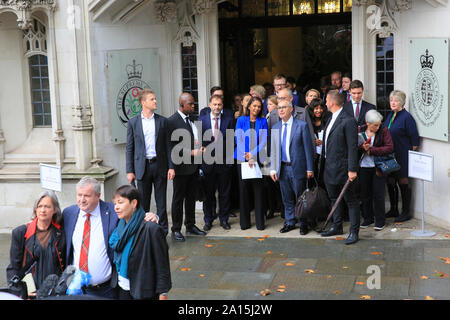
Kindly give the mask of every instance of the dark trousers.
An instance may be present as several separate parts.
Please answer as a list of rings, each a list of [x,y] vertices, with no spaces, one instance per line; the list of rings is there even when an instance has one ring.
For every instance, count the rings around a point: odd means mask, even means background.
[[[266,191],[267,199],[268,210],[272,212],[278,212],[283,205],[282,204],[281,192],[280,185],[278,181],[276,182],[273,181],[270,176],[264,176],[265,183],[266,187]]]
[[[118,290],[118,300],[133,300],[135,299],[131,296],[130,291],[123,290],[119,285]],[[159,300],[159,296],[157,295],[149,299],[144,299],[147,300]]]
[[[197,173],[189,175],[175,175],[173,182],[173,190],[172,205],[171,209],[172,213],[172,232],[180,232],[182,226],[183,220],[183,206],[184,204],[185,222],[186,229],[192,228],[195,224],[195,202],[197,178]]]
[[[360,209],[359,202],[356,196],[355,190],[356,182],[351,182],[341,201],[335,211],[333,215],[333,226],[336,228],[342,228],[343,220],[343,215],[345,210],[344,201],[346,205],[347,204],[350,222],[350,232],[354,232],[358,233],[360,224]],[[330,198],[332,207],[334,205],[338,197],[342,190],[344,185],[327,184],[325,180],[327,192]]]
[[[152,191],[153,185],[155,189],[155,200],[157,208],[157,214],[159,218],[159,223],[163,228],[167,235],[168,231],[168,220],[166,207],[167,177],[167,172],[159,172],[156,161],[152,163],[146,160],[146,167],[144,175],[142,180],[137,180],[137,187],[141,194],[142,200],[142,206],[146,213],[150,211],[150,207]]]
[[[240,224],[242,231],[251,227],[250,211],[251,205],[250,200],[253,193],[256,227],[259,230],[264,230],[265,226],[265,211],[266,213],[264,194],[264,183],[263,179],[247,179],[243,180],[241,173],[241,167],[242,166],[238,165],[239,186],[240,206]]]
[[[376,175],[376,168],[366,168],[362,167],[359,172],[362,206],[363,204],[362,215],[365,221],[374,221],[375,217],[376,226],[383,226],[385,223],[385,187],[386,179],[385,177]]]
[[[206,199],[203,204],[204,219],[205,223],[213,223],[216,207],[216,190],[218,190],[219,196],[219,218],[220,222],[228,222],[228,219],[230,211],[231,181],[232,168],[225,165],[219,165],[215,164],[207,174],[205,171],[205,181],[204,179],[206,194]]]
[[[280,170],[280,175],[279,179],[281,192],[285,213],[285,223],[288,225],[293,226],[296,224],[297,220],[295,216],[295,206],[297,202],[298,197],[304,192],[305,188],[306,178],[297,178],[293,172],[293,168],[289,165],[282,164]],[[299,224],[306,223],[306,221],[299,221]]]

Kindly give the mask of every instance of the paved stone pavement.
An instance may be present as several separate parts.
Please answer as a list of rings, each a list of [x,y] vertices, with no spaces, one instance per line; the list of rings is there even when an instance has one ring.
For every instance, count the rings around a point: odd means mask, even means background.
[[[245,231],[240,230],[238,218],[230,218],[232,229],[226,232],[216,223],[206,237],[188,236],[185,243],[175,243],[168,237],[173,287],[168,296],[173,300],[244,300],[343,299],[399,300],[404,299],[424,300],[429,299],[450,299],[450,261],[443,258],[450,258],[450,240],[446,236],[450,231],[426,224],[426,228],[437,232],[436,236],[429,238],[412,237],[410,231],[420,229],[420,221],[414,219],[405,223],[395,225],[390,220],[384,231],[376,232],[371,228],[360,231],[360,242],[349,246],[344,245],[345,234],[341,237],[323,238],[313,230],[306,236],[300,236],[297,229],[285,234],[278,233],[282,223],[280,216],[267,221],[266,231],[259,231],[254,227]],[[0,286],[4,286],[6,281],[5,270],[8,263],[10,240],[10,234],[0,234]],[[198,227],[202,227],[201,214],[197,214]],[[263,296],[260,292],[268,289],[270,294]],[[348,230],[348,226],[344,224],[344,231]]]

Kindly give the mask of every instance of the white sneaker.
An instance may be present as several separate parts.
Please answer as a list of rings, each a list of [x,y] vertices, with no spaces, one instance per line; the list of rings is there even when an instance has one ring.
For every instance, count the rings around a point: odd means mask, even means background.
[[[380,231],[384,229],[385,227],[385,225],[384,225],[380,227],[375,226],[374,229],[376,231]]]

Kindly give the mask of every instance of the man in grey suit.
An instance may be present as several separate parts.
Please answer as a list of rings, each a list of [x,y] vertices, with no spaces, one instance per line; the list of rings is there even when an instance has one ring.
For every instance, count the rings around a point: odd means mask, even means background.
[[[327,108],[333,114],[327,124],[324,135],[324,142],[322,151],[321,164],[325,185],[332,204],[333,206],[347,181],[348,180],[352,181],[344,194],[344,199],[349,209],[350,227],[350,233],[344,244],[351,244],[358,241],[358,237],[360,222],[360,213],[359,202],[355,194],[355,180],[357,177],[358,165],[357,136],[357,124],[353,117],[345,112],[343,108],[344,99],[338,90],[331,90],[327,96]],[[331,236],[343,234],[343,221],[342,217],[344,209],[342,200],[333,215],[333,224],[329,230],[321,234],[323,236]]]
[[[137,182],[137,187],[141,194],[142,198],[142,206],[145,212],[149,212],[152,190],[153,185],[155,189],[155,200],[157,208],[157,214],[159,218],[159,223],[168,234],[168,223],[166,205],[167,179],[172,180],[175,175],[175,170],[170,158],[171,150],[169,140],[167,119],[155,113],[157,106],[156,96],[154,92],[149,89],[143,89],[139,97],[142,108],[142,113],[129,120],[127,127],[126,162],[127,178],[130,184],[133,184],[135,179]]]
[[[306,122],[293,117],[293,107],[292,103],[282,99],[278,104],[278,112],[281,120],[272,127],[271,144],[271,168],[270,175],[273,181],[279,180],[281,189],[282,198],[285,209],[285,223],[280,232],[285,233],[295,229],[296,220],[295,213],[295,207],[298,197],[304,192],[306,185],[306,178],[312,178],[314,175],[314,167],[313,154],[309,131]],[[300,234],[304,235],[308,233],[307,221],[299,220]]]
[[[306,109],[302,107],[294,106],[293,114],[294,118],[300,119],[306,122],[310,135],[312,149],[315,145],[315,136],[311,120]],[[286,101],[292,104],[293,102],[293,95],[291,89],[284,88],[278,92],[277,98],[278,104],[282,101]],[[269,130],[277,123],[280,121],[280,117],[276,108],[268,115],[268,126]]]

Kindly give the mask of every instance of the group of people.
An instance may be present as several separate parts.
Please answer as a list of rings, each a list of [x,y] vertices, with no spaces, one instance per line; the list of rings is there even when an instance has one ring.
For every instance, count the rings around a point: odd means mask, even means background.
[[[61,276],[67,266],[72,265],[80,272],[88,273],[90,277],[88,285],[83,286],[82,291],[88,298],[96,298],[129,300],[134,299],[154,299],[165,300],[171,287],[171,279],[168,249],[165,232],[159,224],[156,215],[143,212],[140,192],[131,185],[120,186],[115,192],[113,198],[114,203],[101,201],[101,185],[94,177],[85,176],[76,185],[76,204],[61,210],[57,196],[53,191],[43,191],[34,202],[32,221],[13,230],[12,234],[10,254],[10,263],[7,268],[7,279],[14,293],[17,282],[12,283],[11,279],[22,279],[27,272],[31,272],[37,291],[47,287],[46,279],[51,276]]]
[[[364,85],[360,80],[351,80],[351,75],[334,72],[330,76],[330,84],[321,86],[320,90],[310,89],[305,93],[295,88],[295,81],[281,73],[275,76],[272,84],[252,85],[248,93],[234,96],[233,107],[228,109],[224,104],[224,90],[220,87],[211,87],[208,107],[202,108],[198,117],[194,119],[194,97],[187,92],[180,95],[178,109],[168,120],[156,114],[157,107],[156,96],[150,89],[144,89],[141,93],[142,114],[131,120],[128,125],[127,152],[127,170],[129,183],[136,183],[144,198],[143,211],[149,211],[152,185],[155,189],[156,212],[165,231],[169,231],[166,207],[167,180],[173,180],[172,215],[172,238],[176,241],[186,241],[181,229],[184,220],[187,234],[204,235],[213,227],[214,220],[218,218],[220,226],[227,230],[231,228],[228,221],[235,205],[239,211],[240,229],[245,230],[251,227],[251,213],[254,209],[255,229],[264,230],[265,220],[273,217],[275,212],[280,211],[284,223],[279,232],[284,233],[295,229],[298,223],[301,236],[308,233],[315,221],[298,220],[295,215],[295,203],[306,188],[307,180],[315,177],[327,191],[333,205],[348,179],[351,183],[333,217],[333,225],[322,236],[342,234],[342,220],[349,216],[350,230],[346,243],[351,244],[359,240],[359,230],[374,224],[375,231],[384,229],[386,217],[396,217],[396,222],[408,220],[411,195],[407,172],[408,150],[415,150],[420,143],[415,120],[404,108],[406,97],[402,91],[393,91],[390,96],[391,111],[385,121],[374,105],[363,99]],[[393,152],[402,170],[384,176],[375,163],[376,157],[388,156]],[[195,225],[195,204],[199,189],[204,190],[203,209],[204,225],[202,229]],[[386,215],[383,207],[386,182],[388,186],[391,208]],[[402,201],[402,213],[398,211],[399,185]]]
[[[408,150],[416,150],[420,143],[415,120],[405,108],[406,94],[395,89],[390,95],[391,111],[384,120],[374,105],[363,100],[364,86],[360,80],[351,80],[351,75],[334,72],[331,76],[331,86],[321,87],[321,91],[310,89],[303,95],[283,74],[275,75],[272,86],[253,85],[248,94],[234,96],[234,108],[225,108],[223,88],[211,87],[208,107],[202,109],[198,118],[194,120],[195,106],[194,96],[185,92],[180,95],[176,112],[168,119],[156,113],[158,106],[155,93],[149,89],[143,89],[138,97],[143,111],[127,123],[126,169],[128,184],[117,189],[113,197],[114,204],[100,201],[100,184],[94,179],[86,176],[77,185],[77,204],[61,212],[55,193],[43,192],[35,202],[33,221],[14,230],[12,235],[11,262],[7,270],[8,279],[31,268],[38,287],[48,274],[61,274],[65,266],[72,264],[92,275],[90,283],[84,290],[88,294],[124,299],[165,299],[171,287],[170,269],[166,237],[169,232],[169,223],[166,206],[167,180],[173,180],[173,192],[171,206],[171,237],[176,242],[186,241],[182,232],[183,218],[187,235],[206,235],[216,218],[225,230],[231,229],[228,219],[233,213],[233,204],[238,203],[240,229],[251,229],[251,213],[253,209],[257,230],[264,230],[266,221],[279,211],[284,221],[280,233],[293,231],[298,223],[301,236],[307,234],[314,222],[295,217],[295,206],[309,179],[315,178],[326,190],[333,205],[349,180],[349,185],[333,216],[333,224],[321,236],[325,237],[343,234],[343,221],[348,214],[350,229],[345,244],[353,244],[359,240],[359,230],[374,225],[374,230],[383,230],[386,217],[396,217],[396,221],[410,220],[411,191],[408,180]],[[375,163],[375,158],[393,153],[402,169],[385,176]],[[196,226],[195,207],[199,189],[204,190],[203,204],[204,224],[202,229]],[[387,183],[391,209],[385,214],[385,187]],[[149,213],[153,187],[157,215]],[[398,210],[399,185],[403,211]]]

